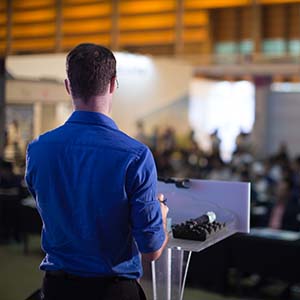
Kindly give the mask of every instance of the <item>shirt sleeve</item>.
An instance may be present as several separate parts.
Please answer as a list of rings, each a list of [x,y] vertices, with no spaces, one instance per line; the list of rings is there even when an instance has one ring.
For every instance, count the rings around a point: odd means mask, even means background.
[[[130,164],[127,174],[127,192],[129,199],[131,211],[130,214],[130,218],[133,235],[137,243],[140,252],[145,253],[153,252],[161,248],[165,239],[165,234],[163,226],[160,204],[156,197],[156,191],[157,173],[153,157],[149,149],[145,148],[141,155]]]

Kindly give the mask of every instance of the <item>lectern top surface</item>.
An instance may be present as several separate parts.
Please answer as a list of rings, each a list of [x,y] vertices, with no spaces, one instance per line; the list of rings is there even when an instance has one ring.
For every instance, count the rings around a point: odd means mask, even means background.
[[[235,230],[241,232],[249,232],[250,197],[250,184],[242,182],[208,181],[210,180],[195,180],[191,179],[189,185],[188,189],[175,187],[175,185],[162,182],[158,182],[157,191],[159,193],[163,193],[168,200],[167,204],[170,209],[169,212],[169,216],[172,220],[172,224],[177,224],[192,218],[196,218],[209,211],[214,211],[217,217],[217,221],[222,222],[230,222],[235,221]]]

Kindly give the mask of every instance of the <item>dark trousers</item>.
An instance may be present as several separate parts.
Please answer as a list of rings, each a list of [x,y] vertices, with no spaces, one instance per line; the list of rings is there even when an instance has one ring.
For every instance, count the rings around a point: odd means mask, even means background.
[[[66,274],[66,276],[50,274],[46,272],[43,282],[41,299],[46,300],[147,300],[141,287],[136,280],[121,278],[84,278]]]

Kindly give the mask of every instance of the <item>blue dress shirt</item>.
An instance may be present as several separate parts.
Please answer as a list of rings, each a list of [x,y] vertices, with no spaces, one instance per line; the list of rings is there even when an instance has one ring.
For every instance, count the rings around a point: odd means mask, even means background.
[[[27,151],[27,165],[25,178],[29,189],[36,200],[38,210],[43,221],[42,238],[42,248],[46,255],[40,266],[42,270],[63,270],[72,274],[83,276],[120,276],[130,278],[139,278],[142,274],[142,269],[139,252],[146,253],[158,250],[164,242],[165,234],[163,229],[160,205],[156,198],[156,184],[157,176],[154,161],[150,151],[146,146],[128,136],[119,130],[113,120],[102,114],[93,112],[75,111],[64,125],[42,135],[30,144]]]

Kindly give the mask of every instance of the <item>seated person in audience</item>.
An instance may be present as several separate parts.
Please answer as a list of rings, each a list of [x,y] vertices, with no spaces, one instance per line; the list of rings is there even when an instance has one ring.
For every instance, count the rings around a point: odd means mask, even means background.
[[[277,229],[281,229],[295,231],[299,231],[300,227],[300,224],[298,220],[298,216],[300,213],[298,200],[293,194],[293,185],[291,180],[287,179],[282,179],[277,185],[275,194],[276,200],[274,206],[270,209],[268,225],[270,228]]]
[[[4,161],[0,161],[0,241],[8,241],[12,238],[19,241],[19,213],[20,203],[22,192],[21,177],[13,173],[13,166],[11,162]]]
[[[21,177],[15,174],[13,170],[13,164],[10,162],[8,162],[3,160],[1,161],[0,162],[0,187],[3,188],[9,189],[20,185]]]

